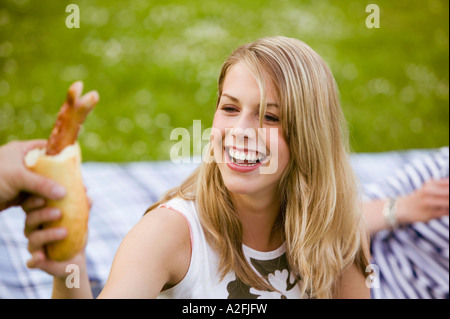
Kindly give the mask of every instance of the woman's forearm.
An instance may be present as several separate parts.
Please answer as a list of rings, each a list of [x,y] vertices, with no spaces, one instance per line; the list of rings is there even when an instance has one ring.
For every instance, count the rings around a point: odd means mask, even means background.
[[[52,299],[92,299],[93,297],[88,275],[87,270],[86,264],[85,263],[81,265],[71,264],[67,267],[67,277],[54,277],[53,284],[53,288]]]
[[[366,218],[370,234],[374,234],[380,231],[389,227],[383,215],[383,210],[386,200],[375,200],[369,201],[364,203],[363,208]]]

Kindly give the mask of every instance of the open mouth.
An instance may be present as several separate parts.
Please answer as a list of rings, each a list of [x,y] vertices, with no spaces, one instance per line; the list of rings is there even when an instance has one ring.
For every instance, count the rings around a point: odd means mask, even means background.
[[[256,151],[241,151],[234,148],[229,147],[225,147],[225,150],[229,157],[232,162],[233,163],[240,166],[253,166],[263,162],[268,157],[264,154]]]

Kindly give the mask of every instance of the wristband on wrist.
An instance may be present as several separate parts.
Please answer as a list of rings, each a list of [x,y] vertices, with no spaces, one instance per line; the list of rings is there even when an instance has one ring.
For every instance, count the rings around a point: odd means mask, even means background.
[[[391,230],[395,229],[398,225],[398,221],[396,216],[397,204],[397,199],[393,199],[391,198],[386,201],[386,202],[383,209],[383,215],[386,222]]]

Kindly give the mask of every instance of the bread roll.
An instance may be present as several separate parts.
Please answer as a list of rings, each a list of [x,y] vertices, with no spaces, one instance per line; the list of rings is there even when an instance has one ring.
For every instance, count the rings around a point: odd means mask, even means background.
[[[65,227],[68,233],[66,238],[46,245],[45,250],[48,258],[57,261],[62,261],[70,259],[83,249],[86,243],[87,237],[89,210],[90,209],[85,187],[82,180],[81,169],[81,151],[78,143],[76,141],[74,144],[66,147],[57,155],[51,156],[45,154],[46,149],[36,149],[29,151],[25,157],[25,164],[30,170],[53,180],[65,187],[67,194],[63,199],[55,201],[51,200],[47,201],[48,206],[58,208],[62,211],[62,216],[58,221],[50,222],[44,225],[43,228],[56,227]]]

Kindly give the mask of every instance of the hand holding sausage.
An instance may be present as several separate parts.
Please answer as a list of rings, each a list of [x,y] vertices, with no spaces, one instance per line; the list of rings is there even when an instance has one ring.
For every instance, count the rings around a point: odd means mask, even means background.
[[[27,153],[25,160],[26,166],[32,171],[55,181],[67,189],[67,195],[62,200],[47,200],[46,207],[58,209],[61,211],[61,218],[54,221],[49,221],[43,224],[43,229],[64,227],[67,231],[65,238],[45,244],[45,253],[48,258],[55,261],[62,261],[70,259],[82,250],[86,244],[89,209],[89,204],[81,173],[81,150],[76,140],[83,121],[98,101],[98,93],[93,91],[81,96],[83,86],[81,82],[75,82],[68,90],[67,98],[61,108],[45,149],[34,149]]]

